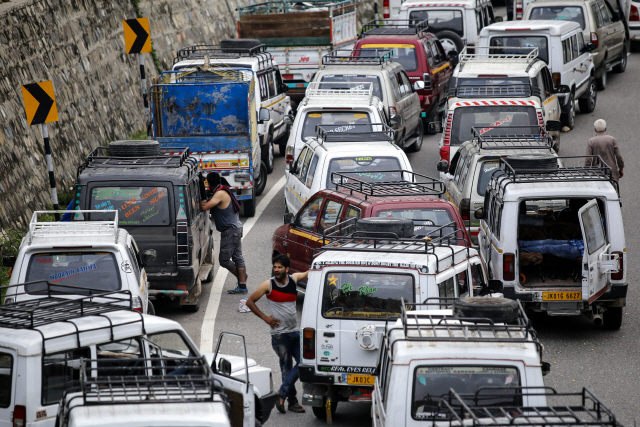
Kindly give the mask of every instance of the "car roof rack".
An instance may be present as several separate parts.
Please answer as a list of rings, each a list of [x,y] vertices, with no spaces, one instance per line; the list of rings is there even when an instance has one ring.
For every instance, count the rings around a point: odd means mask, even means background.
[[[525,125],[490,127],[472,127],[472,132],[475,140],[482,149],[534,149],[547,148],[551,149],[553,145],[553,139],[546,131],[544,127],[536,124],[537,125]],[[509,131],[513,128],[513,133],[504,135],[489,135],[491,130]],[[533,132],[518,132],[528,130]]]
[[[173,61],[174,66],[178,62],[191,59],[192,60],[204,59],[206,56],[217,59],[238,59],[244,57],[254,57],[258,59],[259,64],[259,68],[273,65],[273,58],[271,53],[267,52],[267,46],[262,44],[249,48],[243,48],[235,47],[223,48],[219,45],[200,44],[184,47],[178,50]]]
[[[365,49],[355,49],[351,50],[345,49],[335,49],[330,53],[322,57],[322,65],[342,65],[346,66],[363,65],[383,65],[384,63],[392,60],[392,50],[380,50],[372,51]]]
[[[295,0],[280,0],[274,1],[273,0],[253,4],[246,6],[239,7],[237,10],[240,15],[253,15],[298,12],[305,11],[309,9],[326,8],[329,12],[331,17],[350,12],[352,10],[343,10],[346,8],[351,8],[355,7],[355,0],[307,0],[303,1]]]
[[[558,156],[556,159],[559,165],[557,169],[525,169],[519,168],[515,169],[508,163],[508,159],[502,158],[498,159],[500,163],[499,168],[493,174],[489,184],[489,189],[495,191],[499,194],[503,195],[507,187],[512,184],[531,183],[529,184],[542,183],[552,183],[571,182],[602,181],[610,182],[614,187],[617,192],[619,192],[618,183],[613,177],[611,168],[603,161],[601,157],[597,156]],[[565,163],[576,161],[582,164],[588,163],[592,166],[566,166]]]
[[[424,32],[428,32],[428,20],[426,20],[413,24],[414,20],[406,19],[374,19],[363,25],[362,30],[359,37],[362,38],[365,36],[374,35],[415,35]]]
[[[118,234],[118,210],[57,210],[55,211],[34,211],[29,224],[29,238],[28,242],[32,243],[35,238],[54,238],[75,236],[82,237],[113,237],[115,242],[117,242]],[[86,221],[38,221],[38,216],[57,214],[82,214],[85,213],[96,213],[113,214],[114,220]]]
[[[309,83],[304,96],[307,98],[307,102],[312,99],[314,100],[319,99],[335,100],[337,98],[343,98],[348,97],[348,101],[367,101],[371,105],[373,94],[373,84],[370,82],[355,83],[357,82],[314,82]]]
[[[336,187],[336,191],[340,188],[348,190],[352,196],[354,192],[360,193],[364,195],[365,201],[369,197],[406,196],[421,196],[425,195],[434,196],[439,196],[445,193],[446,189],[444,184],[441,180],[407,170],[391,170],[387,171],[375,171],[380,173],[389,172],[400,172],[403,177],[409,177],[398,181],[387,181],[383,182],[367,181],[358,178],[362,172],[333,172],[331,175],[331,181]]]
[[[458,58],[460,66],[460,71],[463,71],[464,65],[471,62],[480,63],[519,63],[528,64],[526,71],[538,60],[539,50],[537,47],[525,47],[521,48],[493,46],[487,47],[474,47],[474,53],[469,53],[466,45],[459,54]],[[493,52],[506,51],[519,50],[523,52],[518,54],[508,53],[491,53]],[[477,53],[484,48],[486,53]]]
[[[567,392],[561,393],[549,386],[531,387],[506,387],[485,387],[478,389],[474,395],[461,394],[451,389],[447,396],[440,401],[437,415],[439,425],[448,418],[449,426],[464,427],[498,426],[509,427],[517,426],[538,427],[543,425],[558,426],[622,427],[611,410],[607,407],[591,392],[586,387],[577,392]],[[548,403],[544,406],[526,406],[521,404],[523,397],[535,397],[544,398]],[[513,402],[511,403],[486,405],[492,401]]]
[[[541,92],[538,87],[534,87],[530,84],[498,84],[484,85],[480,84],[474,85],[459,85],[456,81],[456,86],[449,89],[448,93],[448,97],[468,98],[484,98],[509,97],[513,98],[520,97],[528,97],[535,96],[541,98]]]
[[[343,126],[344,130],[340,132],[335,131],[338,126],[336,124],[330,125],[316,125],[316,139],[318,143],[322,145],[326,142],[332,143],[335,142],[355,142],[378,141],[385,141],[394,144],[395,130],[383,123],[371,123],[355,124],[346,124]]]

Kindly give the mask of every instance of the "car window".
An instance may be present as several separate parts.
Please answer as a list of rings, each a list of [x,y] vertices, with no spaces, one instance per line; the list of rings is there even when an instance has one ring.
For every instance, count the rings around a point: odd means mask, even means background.
[[[404,86],[404,83],[400,74],[400,72],[396,72],[395,75],[395,79],[396,83],[397,83],[401,98],[404,98],[407,94],[407,89],[405,84]]]
[[[407,75],[404,71],[400,71],[399,74],[402,81],[402,84],[405,90],[405,95],[403,96],[408,96],[412,94],[413,93],[412,86],[410,80]]]
[[[46,405],[57,404],[62,397],[69,383],[80,379],[80,366],[81,359],[91,359],[91,349],[87,348],[76,349],[64,352],[44,355],[42,367],[42,389],[41,394],[42,406]]]
[[[326,230],[326,229],[335,225],[338,223],[341,215],[343,205],[339,202],[331,200],[327,200],[324,206],[323,211],[318,228],[318,232],[321,233],[323,229]]]
[[[332,188],[331,178],[332,173],[349,173],[342,177],[342,182],[350,182],[349,178],[353,178],[367,182],[377,182],[398,181],[402,180],[402,174],[399,160],[394,157],[355,156],[336,159],[332,159],[329,164],[327,178],[326,188]],[[340,182],[341,177],[336,177],[333,182]]]
[[[493,36],[490,41],[490,47],[501,47],[504,49],[496,50],[490,50],[489,54],[502,54],[525,55],[529,53],[533,48],[538,47],[538,57],[548,64],[549,64],[548,43],[546,36]]]
[[[450,277],[437,284],[438,288],[439,297],[444,298],[452,298],[456,297],[455,282],[454,277]],[[446,308],[446,304],[445,307],[440,308]]]
[[[391,88],[394,95],[395,102],[396,101],[400,101],[401,97],[400,84],[398,80],[397,76],[393,71],[389,71],[389,79]]]
[[[458,295],[462,297],[465,296],[469,296],[469,290],[468,273],[466,270],[456,274],[456,285],[458,289]]]
[[[539,89],[541,93],[541,99],[542,101],[546,100],[548,94],[549,94],[545,87],[544,80],[542,73],[539,73],[536,78],[536,81]]]
[[[427,42],[425,41],[423,44],[423,46],[427,59],[430,69],[436,68],[435,67],[435,61],[432,53],[431,52]]]
[[[312,150],[307,146],[305,146],[294,163],[294,167],[295,167],[293,174],[299,177],[304,163],[304,160],[308,153],[308,152]]]
[[[492,23],[491,18],[489,12],[489,8],[487,7],[483,7],[484,22],[484,26],[487,26],[491,24]]]
[[[571,39],[569,38],[563,41],[562,40],[563,50],[563,59],[565,64],[566,64],[572,61],[572,54]]]
[[[118,210],[118,225],[145,226],[165,226],[171,224],[171,220],[168,188],[160,186],[126,186],[121,187],[94,187],[91,191],[90,205],[92,209]],[[113,214],[91,213],[91,220],[109,220],[113,219]]]
[[[142,348],[142,341],[138,338],[130,338],[96,345],[96,358],[99,360],[98,365],[98,376],[104,377],[108,376],[127,375],[145,375],[144,370],[136,369],[140,362],[136,359],[145,358]],[[117,359],[118,369],[108,369],[114,365],[112,359]],[[124,373],[123,368],[132,369]]]
[[[439,64],[443,61],[443,57],[441,57],[440,53],[437,48],[434,42],[429,42],[429,46],[435,62],[437,63],[435,64]]]
[[[373,53],[379,53],[391,51],[391,55],[392,61],[396,62],[402,65],[405,70],[410,72],[418,69],[418,60],[416,51],[416,47],[412,44],[388,44],[384,43],[382,44],[363,44],[358,48],[366,55]]]
[[[476,289],[479,291],[482,285],[486,283],[485,277],[484,276],[484,272],[481,264],[475,264],[471,266],[471,285],[474,290],[474,294],[477,294]]]
[[[313,111],[307,112],[304,119],[301,138],[304,140],[305,138],[316,137],[316,126],[321,125],[326,132],[343,132],[347,130],[351,132],[372,132],[372,126],[363,126],[372,122],[370,115],[367,111],[352,111]]]
[[[272,71],[264,75],[266,76],[269,96],[269,98],[274,98],[277,94],[277,90],[276,83],[275,72]]]
[[[580,55],[578,47],[577,39],[577,35],[573,35],[571,38],[572,46],[573,58],[578,58]]]
[[[267,83],[266,74],[261,74],[259,75],[258,76],[258,81],[259,83],[261,100],[265,100],[269,98],[268,91],[268,87]]]
[[[541,73],[543,76],[544,80],[545,88],[549,94],[553,92],[553,90],[554,86],[552,77],[548,67],[543,67],[541,71]]]
[[[593,205],[593,206],[581,213],[581,217],[585,235],[585,245],[590,255],[592,254],[606,244],[606,235],[605,235],[600,212],[597,205]]]
[[[606,2],[601,1],[599,2],[598,3],[598,7],[599,6],[603,23],[604,26],[609,25],[612,23],[612,16],[611,12],[608,7],[607,8]]]
[[[540,6],[532,9],[529,18],[531,20],[555,20],[570,21],[578,23],[584,31],[585,27],[585,18],[583,8],[580,6]]]
[[[505,105],[503,106],[478,106],[459,108],[455,110],[452,126],[450,143],[453,145],[459,145],[466,141],[473,140],[472,127],[476,127],[480,134],[484,134],[488,132],[492,135],[502,135],[509,134],[509,129],[503,126],[531,126],[533,132],[538,130],[538,119],[534,106],[525,106]],[[525,128],[522,128],[522,132],[525,133]]]
[[[346,213],[345,217],[345,221],[346,221],[353,218],[359,219],[361,216],[361,212],[359,208],[353,206],[349,206]]]
[[[138,258],[135,253],[133,248],[127,245],[126,250],[130,260],[136,280],[140,277],[140,268],[138,262]]]
[[[357,74],[323,74],[320,78],[320,82],[337,83],[351,83],[355,84],[360,83],[372,83],[373,87],[373,96],[378,97],[381,101],[385,100],[381,84],[380,79],[377,75]],[[344,85],[339,85],[335,88],[344,90]],[[354,85],[355,88],[358,85]]]
[[[10,406],[13,387],[12,384],[14,364],[12,355],[5,353],[0,353],[0,408],[6,408]]]
[[[374,273],[368,273],[353,271],[341,271],[339,272],[327,272],[323,289],[322,302],[322,312],[324,318],[342,318],[372,320],[377,319],[385,319],[400,316],[402,309],[401,298],[405,301],[414,301],[414,279],[412,275],[404,274]]]
[[[284,85],[281,75],[280,71],[278,70],[276,70],[273,72],[275,77],[275,82],[277,94],[282,94],[282,88]]]
[[[312,186],[319,158],[317,154],[315,155],[314,155],[310,165],[308,173],[305,181],[305,185],[309,188]]]
[[[310,148],[307,152],[307,153],[301,166],[301,169],[299,174],[298,177],[302,183],[306,183],[306,178],[308,170],[310,165],[311,159],[313,157],[314,153]]]
[[[489,19],[489,24],[495,23],[495,16],[494,11],[491,5],[488,5],[486,10],[487,10],[488,15]]]
[[[476,13],[476,18],[477,30],[479,34],[480,32],[483,27],[483,20],[481,12],[476,10],[475,15]]]
[[[411,219],[414,223],[414,235],[425,235],[435,229],[444,225],[451,223],[453,219],[450,213],[447,209],[435,208],[399,208],[397,209],[385,209],[377,212],[376,217],[389,217]],[[448,227],[443,230],[443,235],[449,234],[455,230],[455,227],[450,228]]]
[[[459,185],[461,178],[461,173],[465,166],[464,165],[470,161],[470,156],[468,155],[468,151],[467,151],[462,155],[460,155],[459,160],[458,160],[454,174],[454,183],[459,186]]]
[[[602,27],[603,26],[602,17],[600,13],[600,10],[597,4],[598,3],[592,3],[591,6],[594,17],[596,22],[596,26],[598,29]]]
[[[162,353],[162,358],[171,358],[182,359],[188,357],[196,357],[196,353],[195,351],[180,332],[176,331],[172,331],[170,332],[163,332],[149,335],[147,340],[158,347],[151,350],[151,357],[157,356],[158,348]]]
[[[582,52],[584,47],[584,37],[582,32],[580,32],[576,34],[577,46],[578,53],[579,55],[583,53]]]
[[[499,161],[483,161],[479,166],[480,171],[478,176],[477,185],[476,191],[479,196],[484,197],[486,193],[487,187],[494,173],[499,167]]]
[[[445,10],[447,9],[427,10],[419,10],[410,12],[409,19],[412,25],[427,20],[429,31],[436,34],[442,31],[452,31],[462,38],[464,35],[464,23],[461,10]]]
[[[300,213],[297,218],[296,224],[301,228],[311,231],[315,230],[315,225],[323,199],[322,197],[316,197],[309,202]]]

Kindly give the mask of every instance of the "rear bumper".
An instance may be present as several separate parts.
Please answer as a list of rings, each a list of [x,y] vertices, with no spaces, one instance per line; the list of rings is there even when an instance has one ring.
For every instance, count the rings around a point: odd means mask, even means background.
[[[541,303],[535,296],[538,291],[525,292],[516,292],[514,286],[508,286],[508,285],[503,288],[503,294],[505,298],[519,300],[524,303]],[[612,288],[595,301],[597,303],[614,301],[618,301],[626,298],[628,288],[628,284],[621,284],[617,285],[612,285]]]
[[[300,381],[304,383],[321,384],[334,384],[334,377],[327,375],[320,375],[316,374],[314,365],[298,364],[298,372]]]
[[[193,266],[179,266],[177,273],[147,273],[147,277],[149,282],[150,291],[148,292],[152,295],[158,293],[159,290],[176,290],[178,284],[186,284],[189,288],[195,281],[195,271]]]
[[[261,413],[260,414],[259,421],[263,424],[267,422],[270,416],[270,414],[275,404],[278,397],[278,392],[274,391],[258,399]]]

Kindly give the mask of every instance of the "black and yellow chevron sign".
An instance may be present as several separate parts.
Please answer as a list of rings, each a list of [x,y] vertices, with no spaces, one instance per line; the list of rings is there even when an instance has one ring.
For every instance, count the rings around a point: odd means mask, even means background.
[[[22,91],[28,125],[34,125],[59,121],[53,86],[51,81],[28,84],[22,86]]]
[[[131,19],[123,20],[125,42],[125,46],[127,54],[146,53],[152,52],[149,21],[149,18],[141,18],[137,19]]]

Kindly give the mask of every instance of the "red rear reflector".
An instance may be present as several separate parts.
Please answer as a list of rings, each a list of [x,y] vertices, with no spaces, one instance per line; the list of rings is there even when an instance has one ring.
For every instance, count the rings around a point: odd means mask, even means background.
[[[15,405],[13,413],[13,427],[22,427],[26,426],[26,407],[22,405]]]
[[[461,200],[459,208],[460,213],[463,220],[469,220],[470,218],[470,199],[466,198]]]
[[[640,21],[640,14],[637,7],[633,5],[631,5],[630,10],[629,21]]]
[[[615,254],[619,256],[618,261],[618,267],[619,271],[616,273],[612,273],[611,275],[611,279],[614,280],[622,280],[624,275],[624,270],[623,272],[624,265],[623,260],[623,256],[622,252],[612,252],[612,254]]]
[[[591,42],[595,43],[596,47],[597,48],[599,44],[598,36],[596,32],[592,32],[591,35]]]
[[[282,79],[288,80],[292,80],[294,77],[294,75],[292,74],[283,74],[281,75]]]
[[[178,284],[177,287],[177,289],[182,290],[187,290],[187,285],[185,284]]]
[[[503,254],[503,281],[511,281],[515,280],[515,258],[514,254]]]
[[[383,18],[389,18],[390,16],[390,1],[388,0],[383,0]]]
[[[447,161],[448,164],[450,160],[450,146],[448,145],[444,145],[444,146],[440,148],[440,154],[441,160],[443,160]]]
[[[303,349],[303,359],[315,359],[315,329],[311,328],[303,328],[303,344],[302,342]]]

